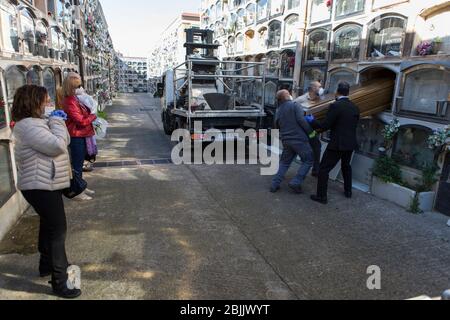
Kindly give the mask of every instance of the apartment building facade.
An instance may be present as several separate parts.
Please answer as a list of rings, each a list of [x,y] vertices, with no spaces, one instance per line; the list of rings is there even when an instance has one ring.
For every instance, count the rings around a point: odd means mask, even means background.
[[[118,80],[118,84],[119,92],[124,93],[147,93],[149,89],[148,86],[148,65],[147,58],[139,57],[125,57],[119,54],[117,58]]]
[[[441,129],[450,123],[450,32],[448,25],[450,14],[450,1],[388,0],[224,0],[216,1],[203,0],[202,4],[201,19],[202,28],[214,29],[216,42],[222,46],[219,52],[222,59],[236,61],[236,66],[241,61],[266,61],[266,83],[257,82],[243,85],[238,94],[244,101],[260,103],[264,101],[268,108],[276,109],[275,95],[279,88],[291,88],[295,94],[303,94],[313,80],[320,81],[328,92],[335,92],[338,82],[345,80],[356,86],[372,79],[391,78],[396,83],[391,106],[386,111],[362,120],[358,131],[360,147],[353,160],[355,178],[363,189],[370,186],[372,177],[371,170],[384,140],[382,133],[385,125],[395,119],[400,121],[401,128],[394,142],[393,154],[402,167],[404,174],[413,184],[425,163],[437,163],[442,170],[436,200],[436,209],[450,215],[450,153],[445,150],[431,150],[428,146],[428,139],[434,130]],[[249,69],[248,73],[261,73],[261,70]],[[264,85],[266,94],[262,97]]]
[[[30,0],[16,1],[0,0],[0,239],[27,207],[25,202],[15,186],[17,177],[12,144],[10,123],[11,119],[10,112],[15,91],[24,84],[42,85],[47,88],[53,103],[56,98],[56,88],[61,85],[66,73],[73,71],[79,72],[91,94],[95,94],[96,86],[105,88],[105,98],[110,95],[109,84],[104,79],[109,78],[111,58],[115,54],[108,31],[106,21],[102,15],[101,5],[98,0]]]
[[[150,78],[159,78],[165,71],[178,65],[185,61],[186,55],[186,50],[184,47],[186,40],[185,29],[194,28],[200,28],[200,15],[195,13],[183,13],[173,21],[165,30],[162,34],[160,39],[151,52],[149,59],[149,74]]]

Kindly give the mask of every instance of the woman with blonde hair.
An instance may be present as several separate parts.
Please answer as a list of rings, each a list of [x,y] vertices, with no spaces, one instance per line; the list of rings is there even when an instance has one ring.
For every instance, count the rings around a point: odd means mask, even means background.
[[[50,109],[51,101],[46,88],[34,85],[27,85],[18,89],[15,95],[12,110],[12,118],[16,123],[13,132],[14,148],[18,170],[18,179],[17,186],[25,198],[40,217],[39,244],[40,259],[39,270],[41,277],[52,276],[51,283],[55,294],[63,298],[75,298],[81,295],[81,291],[70,279],[70,269],[75,270],[80,274],[79,267],[69,266],[65,248],[67,225],[63,199],[63,190],[70,186],[70,164],[68,150],[70,139],[65,122],[65,114],[61,111],[53,111],[49,116],[45,115],[45,110]]]
[[[58,110],[62,110],[64,109],[63,105],[64,97],[64,91],[62,87],[58,87],[56,90],[56,96],[55,109]]]
[[[90,138],[95,136],[95,132],[93,127],[93,123],[97,118],[96,114],[92,114],[90,110],[78,101],[76,94],[77,89],[83,86],[81,78],[77,73],[70,72],[63,83],[63,92],[64,98],[62,103],[64,112],[67,114],[68,118],[66,122],[69,133],[71,137],[71,143],[69,147],[71,152],[71,158],[74,175],[77,175],[81,180],[83,173],[83,166],[87,153],[86,138]],[[83,201],[87,200],[91,200],[95,192],[89,189],[87,189],[81,194],[74,199]]]

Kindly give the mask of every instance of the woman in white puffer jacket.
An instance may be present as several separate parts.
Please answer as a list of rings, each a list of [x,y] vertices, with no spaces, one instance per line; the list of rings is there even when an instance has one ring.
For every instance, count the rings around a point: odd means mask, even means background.
[[[65,245],[67,226],[62,191],[70,186],[70,176],[71,168],[68,147],[70,139],[63,115],[59,116],[46,116],[46,109],[50,108],[51,101],[46,88],[32,85],[27,85],[18,89],[15,95],[12,111],[12,119],[16,122],[13,133],[14,148],[18,170],[18,188],[40,217],[39,248],[41,255],[39,270],[41,277],[52,276],[52,286],[55,294],[64,298],[76,298],[81,294],[81,290],[71,287],[67,271],[69,266],[66,254]]]

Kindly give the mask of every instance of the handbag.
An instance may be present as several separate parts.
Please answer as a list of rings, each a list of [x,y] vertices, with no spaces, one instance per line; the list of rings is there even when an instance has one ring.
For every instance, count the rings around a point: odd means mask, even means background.
[[[86,155],[85,160],[91,162],[91,163],[95,162],[96,158],[96,157],[98,154],[98,150],[96,141],[95,137],[89,137],[84,139],[86,139]]]
[[[82,193],[87,189],[87,183],[76,171],[72,169],[71,179],[69,188],[63,190],[63,194],[66,198],[71,199],[75,198],[76,197]]]

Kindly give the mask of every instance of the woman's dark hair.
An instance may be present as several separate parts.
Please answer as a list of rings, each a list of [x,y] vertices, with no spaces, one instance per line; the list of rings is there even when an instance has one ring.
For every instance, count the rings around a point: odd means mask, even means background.
[[[46,88],[34,85],[26,85],[19,88],[16,92],[14,98],[12,109],[12,120],[17,122],[26,118],[40,118],[42,113],[41,107],[45,102],[47,98],[48,92]]]

